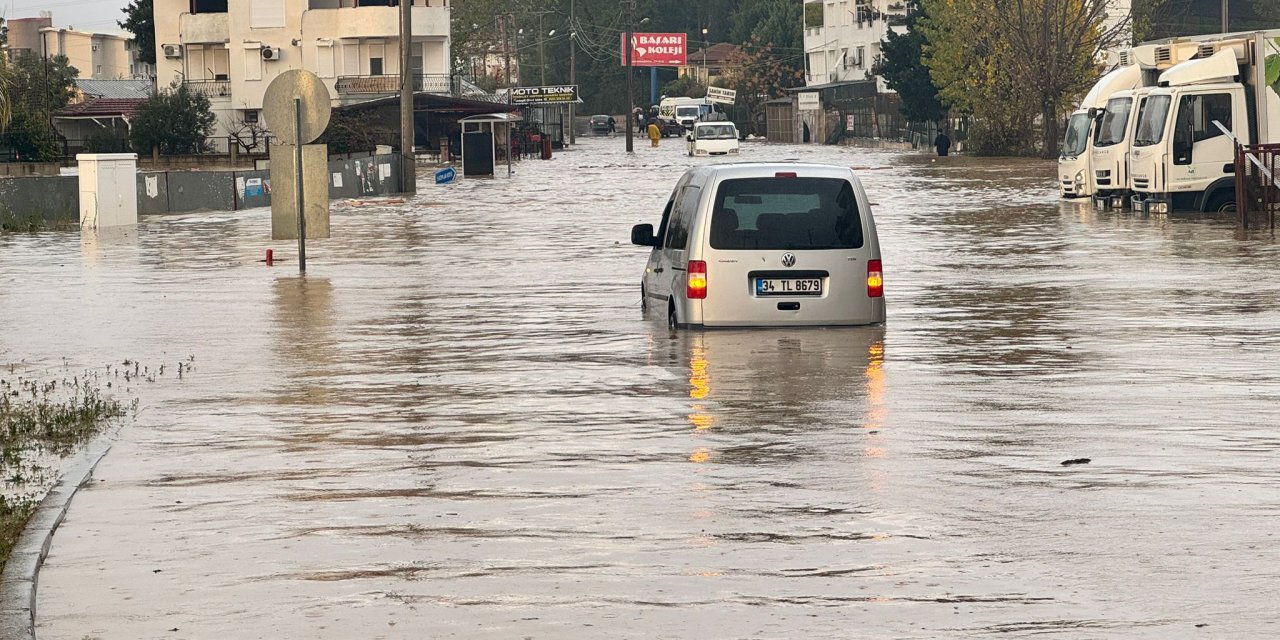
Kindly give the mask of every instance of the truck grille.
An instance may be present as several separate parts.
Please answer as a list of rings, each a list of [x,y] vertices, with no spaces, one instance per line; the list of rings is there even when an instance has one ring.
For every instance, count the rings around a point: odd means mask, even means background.
[[[1149,180],[1145,178],[1139,178],[1135,177],[1133,180],[1133,184],[1135,189],[1146,189],[1149,185]]]

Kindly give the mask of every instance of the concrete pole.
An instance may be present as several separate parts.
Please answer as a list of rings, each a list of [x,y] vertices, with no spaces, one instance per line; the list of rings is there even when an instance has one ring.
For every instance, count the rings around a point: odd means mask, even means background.
[[[514,24],[508,24],[511,22],[512,14],[507,14],[501,18],[503,27],[502,32],[504,56],[505,81],[504,86],[509,89],[511,84],[509,33]],[[508,90],[508,103],[510,100],[510,93]]]
[[[412,27],[411,12],[412,0],[400,0],[400,73],[401,77],[400,98],[401,192],[408,194],[416,193],[416,162],[414,152],[415,133],[414,116],[414,79],[412,73]]]
[[[1229,21],[1228,0],[1221,0],[1221,21],[1222,23],[1221,28],[1223,33],[1229,32]]]
[[[634,122],[634,85],[632,53],[633,22],[634,0],[630,0],[627,4],[626,25],[626,31],[623,45],[624,47],[625,67],[627,75],[627,101],[628,105],[625,149],[629,154],[635,150],[633,146],[634,130],[637,123]]]
[[[576,85],[576,26],[575,22],[576,12],[576,0],[570,0],[570,24],[569,28],[570,50],[570,85]],[[576,145],[576,139],[575,116],[576,106],[572,101],[569,105],[569,141],[570,145]]]

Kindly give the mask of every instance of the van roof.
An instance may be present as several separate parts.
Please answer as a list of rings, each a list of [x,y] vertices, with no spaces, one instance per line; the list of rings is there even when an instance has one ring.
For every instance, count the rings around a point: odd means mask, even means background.
[[[688,173],[695,175],[722,177],[771,177],[778,172],[795,172],[802,176],[832,177],[837,176],[847,176],[852,173],[852,169],[842,166],[811,163],[777,162],[739,162],[703,166],[690,169]]]

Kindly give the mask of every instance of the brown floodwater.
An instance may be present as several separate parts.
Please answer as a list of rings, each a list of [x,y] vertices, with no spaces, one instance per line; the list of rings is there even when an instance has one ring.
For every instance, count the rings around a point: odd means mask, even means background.
[[[1231,220],[1102,212],[1057,200],[1051,162],[947,157],[817,147],[744,144],[742,160],[793,159],[858,166],[875,207],[884,256],[889,321],[881,328],[672,332],[640,311],[639,281],[646,255],[628,242],[630,225],[656,221],[671,187],[690,162],[673,140],[627,157],[617,139],[586,139],[577,151],[517,165],[514,178],[423,187],[410,203],[333,206],[334,239],[310,243],[306,278],[297,276],[291,244],[270,242],[267,210],[145,218],[134,232],[82,237],[77,233],[0,236],[0,362],[34,372],[52,366],[100,367],[128,359],[167,370],[155,383],[132,381],[143,406],[73,504],[40,578],[37,636],[44,640],[172,638],[952,638],[962,637],[1256,638],[1280,635],[1280,370],[1279,247],[1269,233],[1239,233]],[[274,247],[275,267],[258,261]]]

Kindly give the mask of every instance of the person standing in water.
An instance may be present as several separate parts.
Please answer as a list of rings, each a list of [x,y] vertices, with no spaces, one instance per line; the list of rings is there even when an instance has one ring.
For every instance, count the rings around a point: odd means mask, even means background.
[[[935,146],[938,157],[948,156],[951,140],[944,132],[940,131],[934,141],[933,146]]]
[[[656,119],[651,119],[648,128],[648,135],[651,141],[651,147],[656,148],[659,146],[659,141],[661,137],[661,130],[657,123]]]

